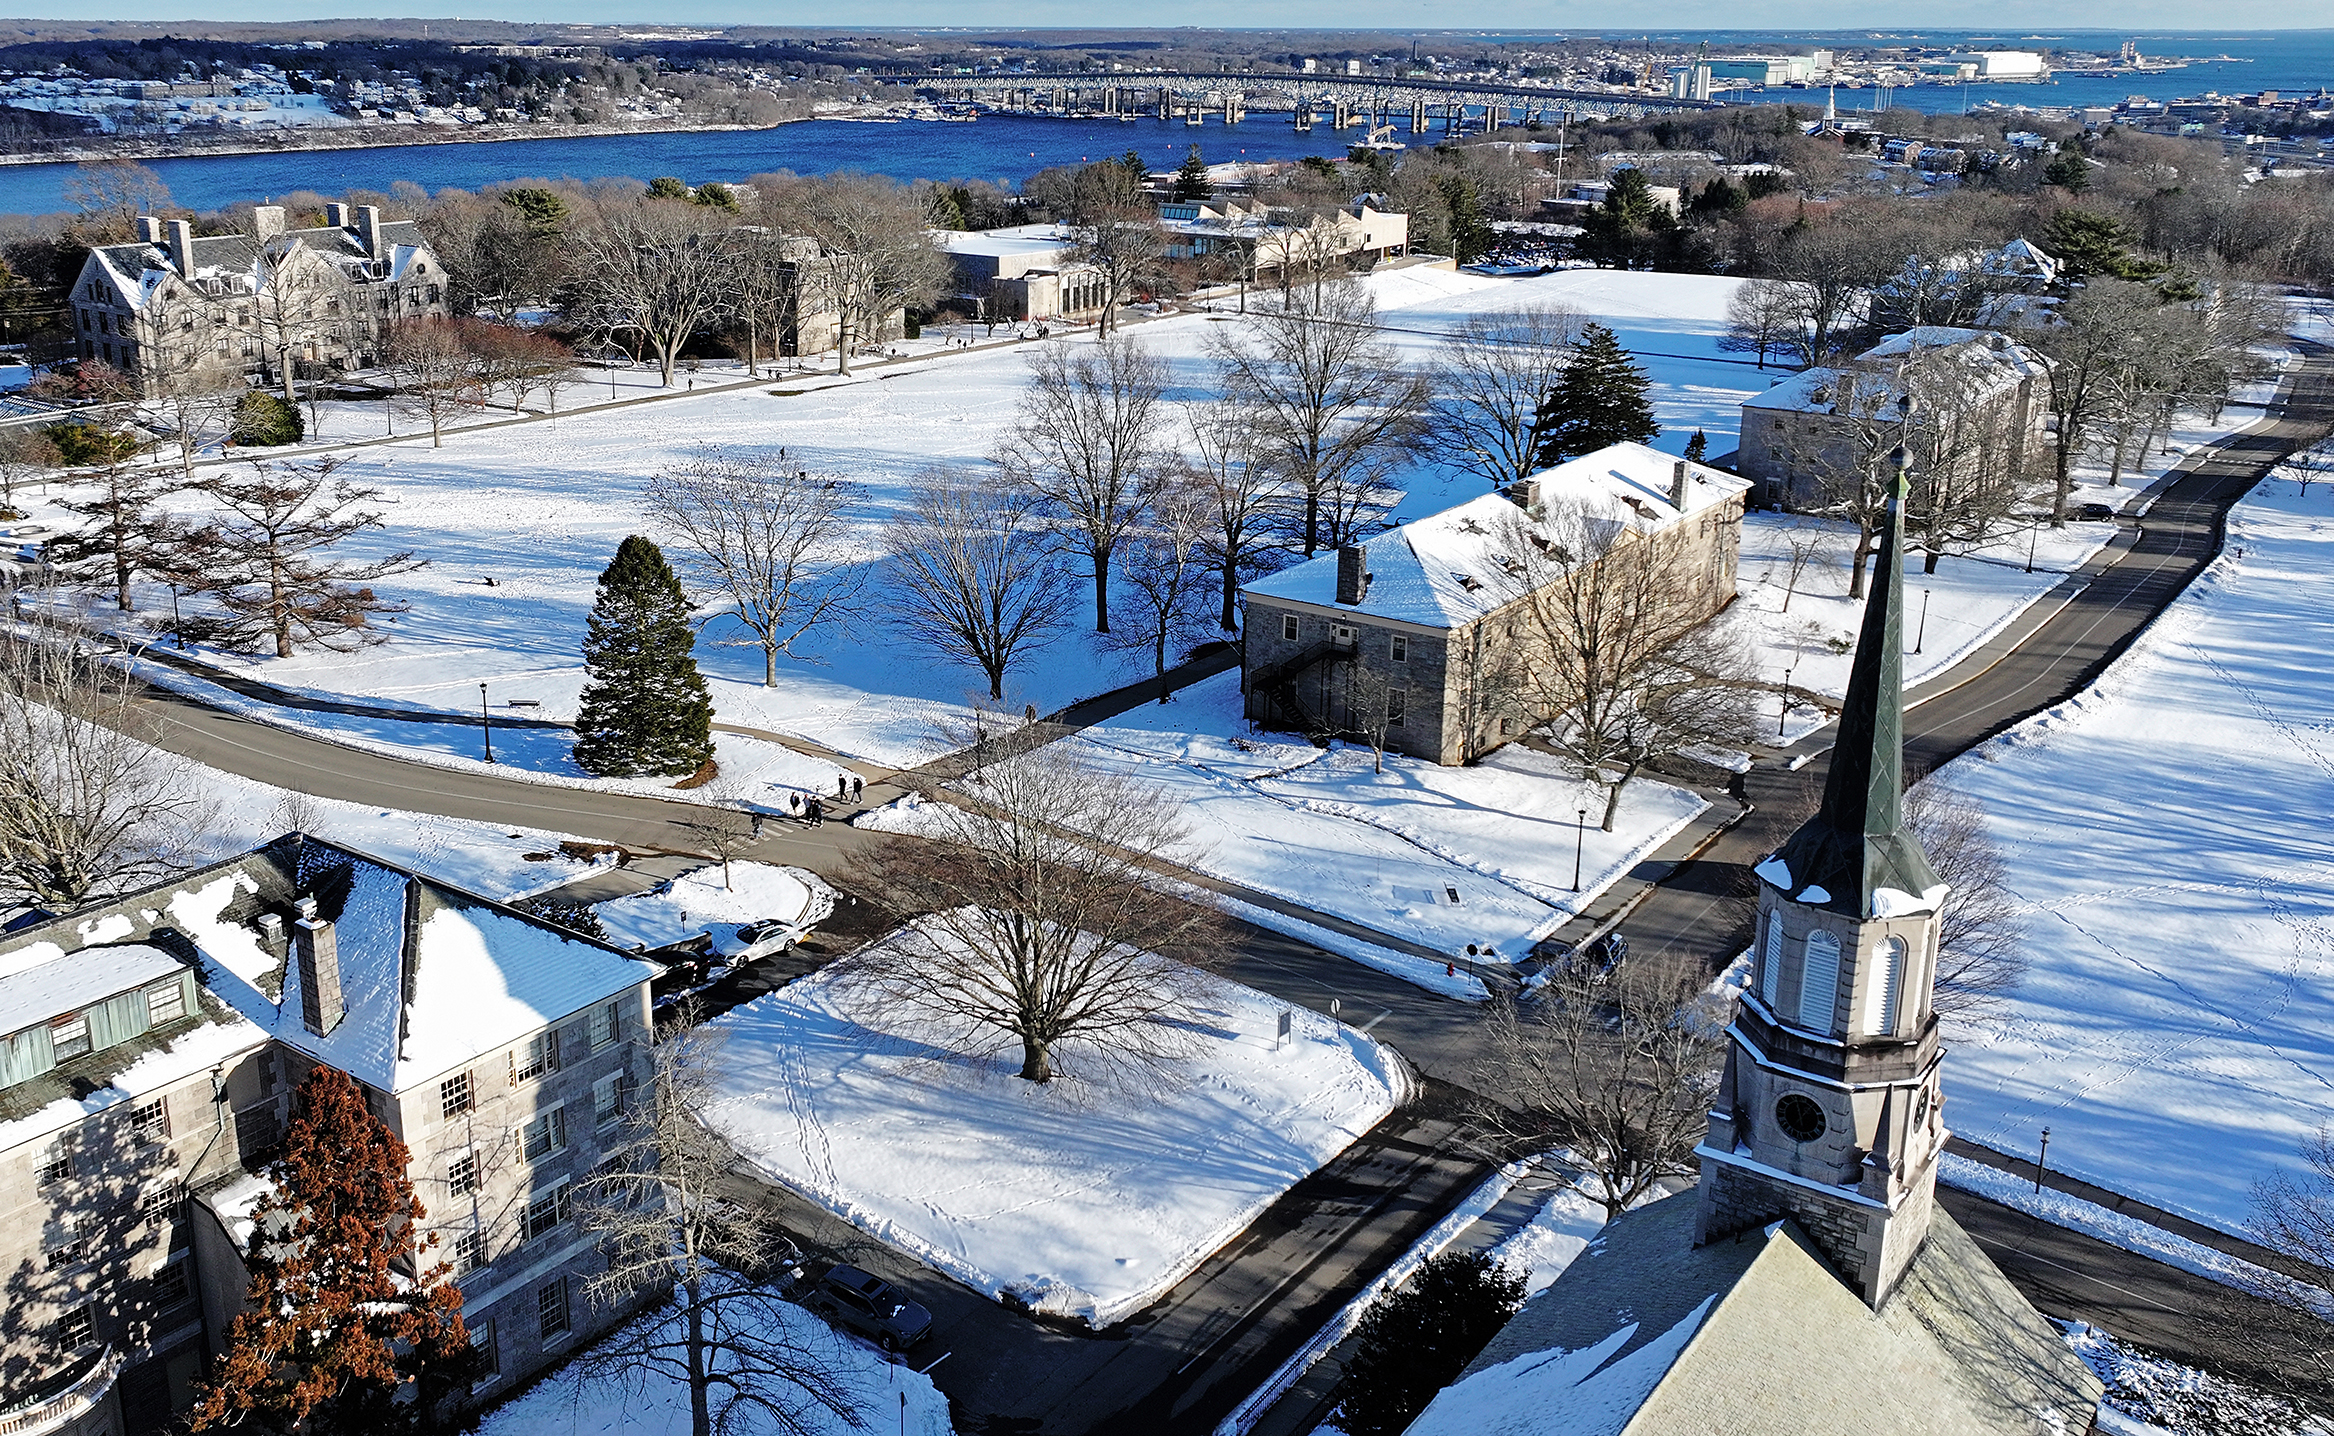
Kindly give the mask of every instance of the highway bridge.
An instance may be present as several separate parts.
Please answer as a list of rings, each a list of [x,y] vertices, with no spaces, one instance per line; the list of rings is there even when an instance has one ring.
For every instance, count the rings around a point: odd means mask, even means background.
[[[1179,118],[1196,126],[1210,113],[1238,125],[1250,111],[1287,113],[1301,132],[1323,123],[1337,129],[1365,125],[1375,135],[1406,121],[1411,134],[1426,134],[1438,124],[1446,134],[1477,126],[1490,132],[1504,127],[1716,109],[1717,102],[1635,93],[1556,89],[1529,86],[1327,74],[1120,72],[1102,74],[932,75],[900,78],[934,100],[978,105],[1010,112],[1085,117],[1101,116]]]

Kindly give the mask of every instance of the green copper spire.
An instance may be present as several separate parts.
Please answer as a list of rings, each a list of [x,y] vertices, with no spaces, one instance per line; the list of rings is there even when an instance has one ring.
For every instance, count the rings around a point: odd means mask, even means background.
[[[1915,839],[1902,826],[1902,741],[1903,509],[1907,493],[1906,461],[1900,449],[1872,588],[1866,604],[1821,808],[1775,854],[1789,869],[1794,899],[1811,887],[1821,891],[1823,900],[1803,899],[1812,905],[1862,918],[1873,914],[1873,893],[1884,886],[1918,897],[1939,882]]]

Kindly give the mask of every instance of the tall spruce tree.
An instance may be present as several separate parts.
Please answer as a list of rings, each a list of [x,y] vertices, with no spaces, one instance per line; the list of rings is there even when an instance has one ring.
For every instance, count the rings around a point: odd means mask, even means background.
[[[446,1400],[465,1389],[477,1364],[462,1320],[462,1293],[446,1281],[451,1269],[416,1244],[424,1209],[414,1196],[406,1145],[370,1114],[354,1081],[337,1069],[318,1066],[300,1086],[283,1153],[269,1168],[274,1186],[253,1209],[247,1305],[231,1326],[227,1353],[188,1418],[193,1431],[232,1427],[315,1436],[353,1436],[433,1430],[444,1424]]]
[[[1409,1283],[1371,1309],[1359,1325],[1356,1351],[1339,1386],[1339,1428],[1353,1436],[1399,1436],[1439,1390],[1451,1383],[1521,1306],[1525,1281],[1483,1253],[1448,1253],[1429,1260]]]
[[[1174,200],[1186,202],[1204,200],[1212,194],[1212,185],[1208,177],[1208,170],[1199,145],[1191,145],[1188,155],[1178,168],[1170,195]]]
[[[1647,373],[1633,362],[1610,329],[1591,322],[1584,327],[1565,370],[1544,401],[1534,428],[1542,437],[1535,463],[1543,469],[1621,441],[1648,443],[1661,432],[1652,414]]]
[[[574,756],[578,765],[595,776],[684,775],[694,773],[713,758],[710,695],[693,657],[694,635],[687,598],[659,546],[636,534],[625,539],[600,579],[584,645],[587,680],[581,699]]]

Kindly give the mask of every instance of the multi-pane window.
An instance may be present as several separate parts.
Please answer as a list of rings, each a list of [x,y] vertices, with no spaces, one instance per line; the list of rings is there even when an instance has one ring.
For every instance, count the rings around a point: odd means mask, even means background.
[[[557,1154],[567,1147],[567,1138],[563,1108],[555,1106],[542,1113],[523,1128],[522,1141],[526,1161],[536,1162]]]
[[[66,1351],[74,1351],[95,1341],[94,1307],[86,1304],[65,1313],[56,1323],[55,1334],[58,1347]]]
[[[158,1098],[132,1110],[129,1117],[131,1131],[140,1141],[159,1142],[166,1140],[169,1134],[168,1115],[164,1101]]]
[[[593,1050],[598,1050],[613,1042],[620,1032],[620,1011],[618,1002],[610,1002],[594,1009],[590,1015],[589,1024],[589,1041]]]
[[[1397,688],[1386,690],[1386,716],[1388,726],[1392,728],[1405,727],[1407,694],[1406,690]]]
[[[565,1181],[532,1197],[525,1212],[524,1225],[524,1240],[533,1241],[557,1228],[566,1218],[569,1205],[569,1186]]]
[[[471,1109],[473,1101],[470,1074],[465,1071],[442,1081],[440,1085],[442,1115],[448,1119]]]
[[[180,981],[173,980],[147,990],[147,1000],[149,1025],[159,1025],[185,1016],[185,995]]]
[[[191,1296],[191,1285],[188,1274],[189,1262],[181,1258],[166,1263],[156,1274],[153,1280],[152,1297],[154,1305],[160,1309],[168,1309],[185,1303]]]
[[[1300,633],[1300,621],[1297,615],[1285,613],[1282,617],[1282,635],[1284,641],[1293,642],[1298,640]]]
[[[76,1230],[68,1219],[61,1218],[44,1243],[44,1262],[46,1270],[55,1271],[80,1265],[86,1260],[90,1245],[90,1235]]]
[[[1390,636],[1390,659],[1394,662],[1406,662],[1408,643],[1407,635],[1397,633]]]
[[[593,1089],[595,1123],[607,1123],[620,1115],[623,1107],[625,1077],[621,1072],[603,1078],[596,1082]]]
[[[546,1340],[568,1333],[571,1325],[567,1279],[563,1276],[552,1279],[538,1291],[539,1330],[542,1338]]]
[[[90,1049],[88,1022],[85,1013],[74,1013],[51,1020],[50,1035],[54,1059],[60,1061],[87,1053]]]
[[[483,1381],[500,1375],[499,1354],[494,1320],[483,1319],[469,1324],[471,1343],[478,1356],[478,1374]]]
[[[51,1149],[40,1166],[38,1176],[39,1184],[43,1187],[51,1187],[69,1180],[73,1174],[73,1160],[71,1150],[60,1145]]]
[[[476,1152],[464,1152],[453,1160],[449,1166],[447,1180],[450,1194],[458,1196],[468,1194],[478,1187],[478,1170]]]
[[[261,1105],[237,1113],[235,1118],[238,1148],[246,1160],[272,1151],[281,1139],[281,1122],[273,1105]]]
[[[560,1057],[557,1031],[552,1029],[530,1039],[523,1049],[513,1054],[513,1081],[530,1080],[560,1067]]]
[[[456,1235],[450,1244],[450,1260],[455,1269],[457,1275],[466,1274],[484,1264],[484,1238],[482,1233],[476,1230],[466,1230]]]

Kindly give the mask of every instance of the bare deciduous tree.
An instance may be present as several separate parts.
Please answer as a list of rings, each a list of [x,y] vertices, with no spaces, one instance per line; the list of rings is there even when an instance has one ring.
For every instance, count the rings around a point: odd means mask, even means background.
[[[17,486],[32,479],[45,476],[59,464],[59,456],[54,444],[41,429],[23,426],[0,429],[0,506],[13,505]]]
[[[1103,339],[1091,347],[1053,344],[1040,347],[1032,357],[1033,382],[1024,394],[1018,420],[999,440],[994,458],[1009,479],[1044,497],[1052,511],[1071,526],[1088,561],[1094,585],[1096,632],[1109,634],[1109,581],[1113,554],[1142,517],[1168,462],[1161,441],[1167,373],[1164,363],[1133,340]]]
[[[1188,1049],[1190,1004],[1200,989],[1197,965],[1221,951],[1215,913],[1162,890],[1154,869],[1180,859],[1187,833],[1174,798],[1126,774],[1083,763],[1063,743],[1045,743],[979,770],[967,801],[925,803],[924,836],[882,835],[851,860],[866,892],[891,911],[918,915],[908,933],[860,957],[849,989],[893,1024],[906,1019],[945,1049],[976,1057],[1019,1048],[1022,1078],[1044,1084],[1066,1068],[1085,1078],[1128,1077]]]
[[[1986,829],[1983,810],[1974,799],[1932,781],[1909,784],[1904,796],[1903,819],[1950,892],[1942,909],[1933,1005],[1939,1015],[1967,1021],[1994,1013],[2021,981],[2029,964],[2024,952],[2023,906],[2007,887],[2007,868]]]
[[[1345,708],[1349,727],[1370,744],[1373,754],[1373,772],[1382,773],[1386,740],[1391,728],[1402,721],[1407,703],[1407,690],[1401,687],[1382,669],[1357,661],[1346,666],[1345,687]]]
[[[155,728],[138,701],[137,685],[120,670],[77,652],[78,645],[61,636],[0,632],[0,900],[42,903],[67,912],[107,892],[135,887],[174,868],[174,857],[203,825],[199,794],[183,761],[151,744]]]
[[[1152,497],[1148,524],[1131,537],[1125,576],[1131,615],[1112,636],[1116,646],[1141,651],[1152,660],[1155,677],[1164,678],[1171,649],[1200,638],[1207,630],[1208,573],[1203,550],[1210,532],[1211,497],[1185,481],[1171,481]],[[1163,683],[1157,701],[1166,703],[1170,697]]]
[[[1074,240],[1067,258],[1090,269],[1102,294],[1099,330],[1106,337],[1116,328],[1116,312],[1159,273],[1166,249],[1166,235],[1159,225],[1157,209],[1142,192],[1141,176],[1126,164],[1108,160],[1074,170],[1066,189],[1067,200],[1058,217]]]
[[[116,610],[127,613],[135,609],[134,583],[139,575],[155,569],[156,550],[168,526],[153,505],[168,490],[151,471],[133,470],[126,461],[116,461],[81,477],[90,491],[58,501],[59,506],[85,520],[84,526],[48,542],[44,552],[51,565],[78,580],[86,578],[110,587]]]
[[[271,640],[277,658],[289,658],[299,642],[342,651],[379,638],[368,627],[372,614],[401,610],[374,595],[371,580],[424,567],[427,562],[404,550],[363,560],[333,558],[327,552],[352,536],[382,525],[379,512],[359,507],[378,498],[379,492],[336,477],[345,458],[334,456],[307,462],[252,462],[250,475],[223,473],[197,486],[226,512],[189,536],[189,543],[209,556],[207,589],[228,613]]]
[[[761,1207],[727,1197],[735,1155],[704,1121],[715,1096],[722,1033],[687,1021],[650,1051],[651,1074],[644,1090],[626,1094],[628,1110],[595,1175],[581,1182],[573,1209],[579,1226],[598,1235],[607,1266],[584,1283],[588,1296],[609,1308],[672,1297],[671,1305],[591,1346],[579,1361],[586,1373],[640,1386],[669,1383],[689,1391],[693,1436],[718,1436],[771,1429],[800,1436],[863,1420],[850,1385],[838,1376],[838,1352],[801,1346],[789,1335],[807,1325],[789,1311],[767,1268],[788,1250],[782,1231]]]
[[[958,470],[930,470],[919,476],[911,486],[907,511],[886,529],[885,543],[901,599],[900,623],[909,636],[945,655],[978,666],[989,680],[991,699],[1002,700],[1005,676],[1017,660],[1057,632],[1072,580],[1052,558],[1036,517],[1037,497]]]
[[[1567,308],[1544,306],[1471,316],[1444,341],[1432,372],[1429,434],[1441,445],[1444,458],[1484,477],[1494,489],[1504,488],[1534,473],[1542,436],[1538,422],[1545,398],[1564,373],[1581,330],[1581,315]]]
[[[2143,358],[2159,305],[2154,291],[2144,284],[2094,277],[2058,311],[2061,322],[2035,335],[2036,348],[2050,361],[2049,404],[2057,422],[2053,437],[2054,480],[2052,527],[2064,527],[2076,462],[2113,406],[2124,397],[2118,379]]]
[[[397,403],[427,419],[435,448],[442,445],[442,426],[480,403],[484,378],[480,358],[459,321],[434,316],[399,321],[391,326],[384,342],[383,360],[397,378]]]
[[[1787,579],[1786,594],[1780,611],[1786,613],[1801,581],[1810,569],[1828,569],[1832,563],[1833,531],[1816,525],[1795,524],[1783,533]]]
[[[1257,567],[1283,488],[1252,413],[1232,401],[1222,401],[1194,410],[1189,419],[1191,443],[1181,470],[1182,481],[1203,498],[1210,528],[1205,552],[1220,578],[1219,628],[1228,633],[1238,628],[1238,592],[1241,580]]]
[[[2312,482],[2325,483],[2334,482],[2334,443],[2322,442],[2296,450],[2281,463],[2285,471],[2297,483],[2300,495],[2305,496]],[[5,457],[0,457],[0,474],[5,472]]]
[[[193,482],[193,462],[206,446],[227,433],[235,399],[245,392],[233,360],[211,353],[204,337],[188,331],[173,332],[160,311],[142,310],[136,314],[134,328],[138,344],[137,374],[148,409],[167,425],[186,480]]]
[[[1502,612],[1484,620],[1506,632],[1501,698],[1527,722],[1547,722],[1551,742],[1608,793],[1601,826],[1611,831],[1625,787],[1643,768],[1697,744],[1732,745],[1748,727],[1747,664],[1736,641],[1707,620],[1715,608],[1707,573],[1672,542],[1685,528],[1640,530],[1627,511],[1605,514],[1577,504],[1554,504],[1537,517],[1518,512],[1500,541]]]
[[[748,451],[705,445],[686,461],[651,478],[646,495],[649,512],[684,538],[682,568],[699,585],[717,591],[729,603],[725,613],[751,635],[731,645],[761,647],[765,657],[765,686],[775,686],[777,658],[810,629],[846,610],[862,583],[863,570],[839,545],[845,514],[857,495],[857,486],[842,476],[800,470],[766,449]]]
[[[1718,340],[1718,347],[1725,352],[1754,353],[1761,369],[1771,353],[1804,353],[1806,347],[1801,334],[1806,308],[1787,282],[1769,279],[1752,279],[1739,286],[1727,300],[1728,329]]]
[[[657,357],[663,386],[671,388],[681,349],[701,330],[720,322],[728,312],[736,256],[715,211],[680,201],[644,197],[633,203],[609,207],[575,239],[582,302],[578,307],[588,326],[604,334],[635,333]]]
[[[1425,380],[1404,368],[1395,352],[1377,337],[1374,299],[1351,279],[1322,286],[1318,296],[1292,290],[1275,311],[1255,316],[1243,329],[1225,326],[1209,336],[1227,391],[1254,411],[1272,448],[1276,467],[1302,505],[1296,538],[1305,556],[1356,539],[1372,495],[1404,455],[1429,393]]]
[[[949,261],[930,242],[926,204],[908,187],[881,176],[843,172],[804,182],[794,201],[804,231],[818,242],[820,254],[804,264],[804,311],[831,310],[837,317],[840,370],[849,374],[852,355],[859,346],[880,339],[891,314],[929,302],[943,290]]]
[[[1596,1180],[1609,1218],[1617,1217],[1666,1178],[1688,1177],[1697,1169],[1693,1150],[1705,1135],[1724,1055],[1724,1015],[1691,979],[1662,974],[1643,960],[1623,960],[1606,970],[1585,959],[1555,968],[1524,1010],[1497,998],[1485,1020],[1488,1054],[1479,1071],[1479,1091],[1501,1093],[1504,1101],[1477,1103],[1475,1118],[1502,1156],[1564,1145]]]

